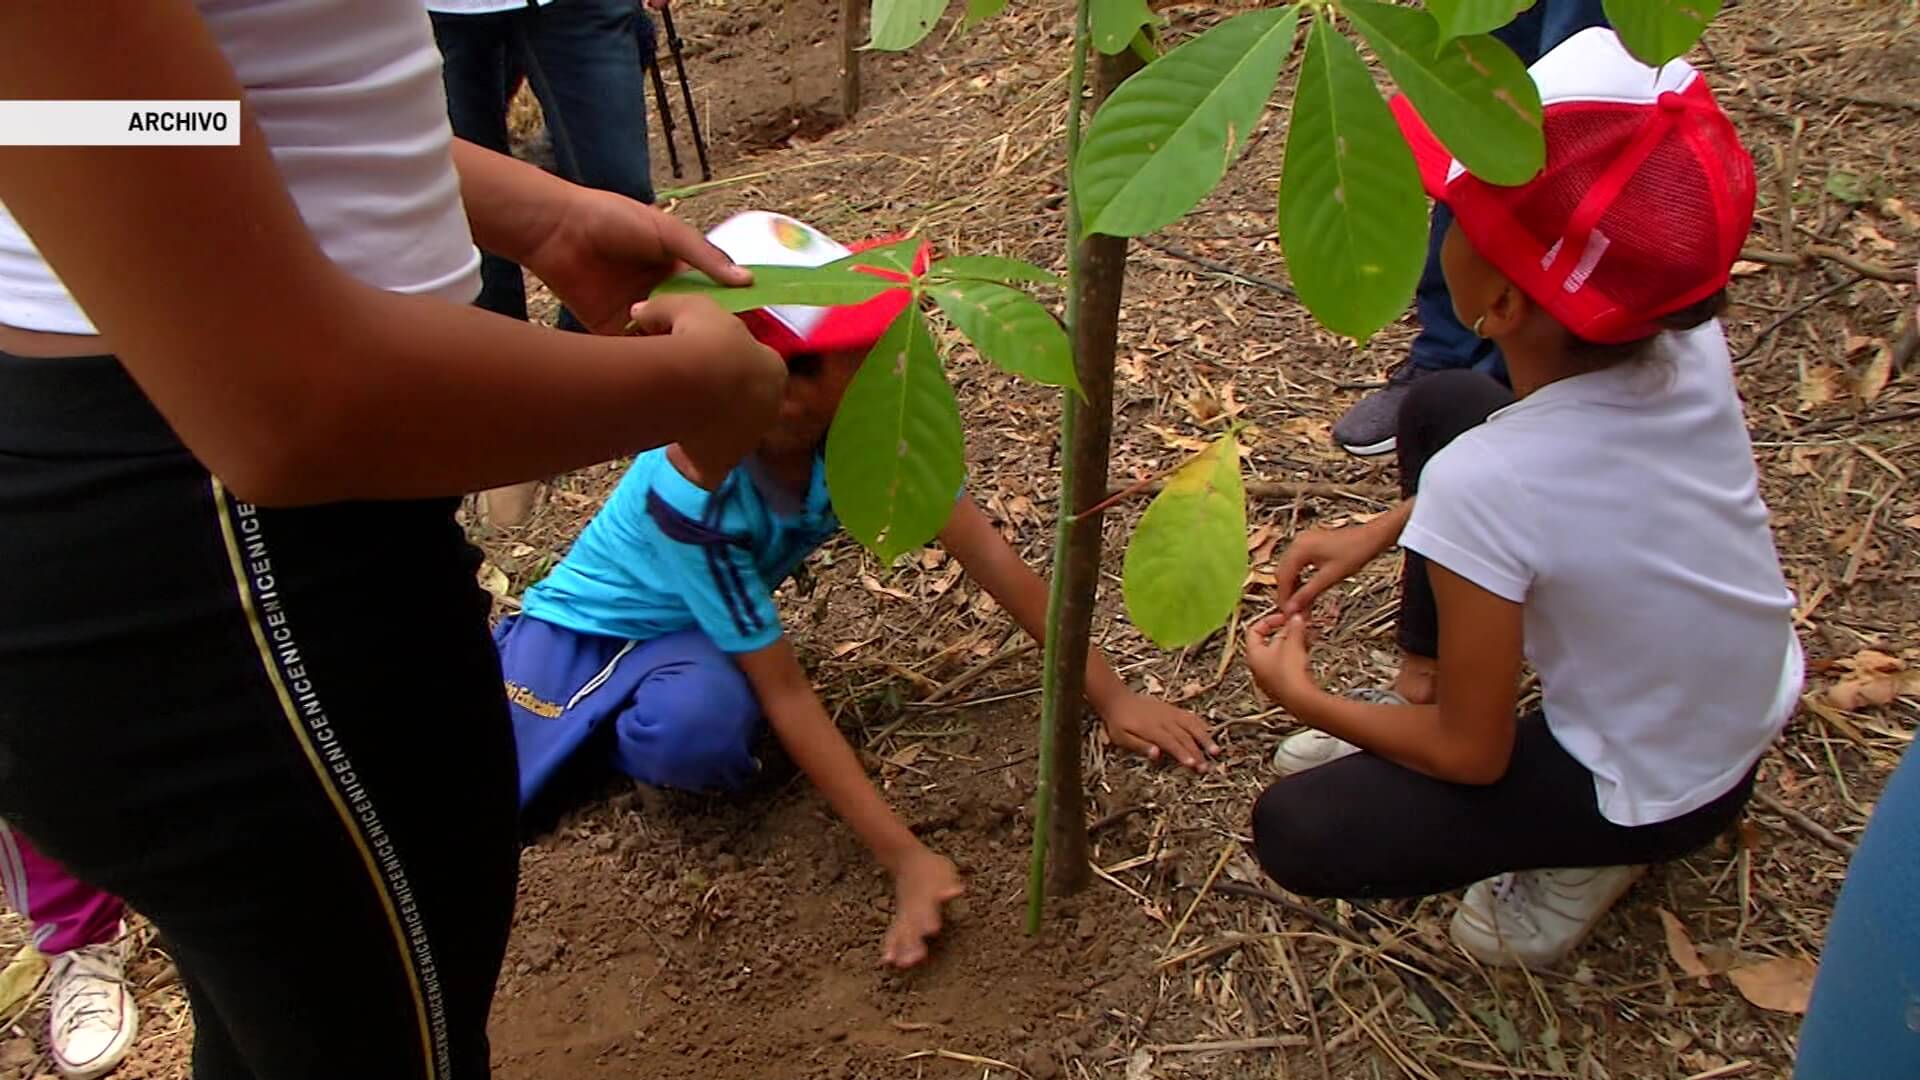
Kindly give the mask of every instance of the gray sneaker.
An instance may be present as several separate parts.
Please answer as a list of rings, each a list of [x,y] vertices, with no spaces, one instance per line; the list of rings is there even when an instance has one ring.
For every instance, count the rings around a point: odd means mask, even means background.
[[[1386,387],[1369,393],[1347,410],[1330,429],[1334,443],[1357,457],[1372,457],[1394,453],[1397,447],[1398,416],[1405,396],[1413,383],[1432,372],[1403,361],[1388,375]]]

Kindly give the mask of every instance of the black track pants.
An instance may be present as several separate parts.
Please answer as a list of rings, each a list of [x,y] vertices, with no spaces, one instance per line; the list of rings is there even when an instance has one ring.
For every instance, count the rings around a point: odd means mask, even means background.
[[[365,503],[270,511],[238,502],[186,451],[112,357],[29,361],[0,354],[0,815],[82,878],[122,897],[154,921],[175,957],[194,1006],[194,1075],[202,1080],[486,1077],[486,1021],[511,919],[517,870],[515,766],[510,729],[472,552],[452,517],[452,501]]]

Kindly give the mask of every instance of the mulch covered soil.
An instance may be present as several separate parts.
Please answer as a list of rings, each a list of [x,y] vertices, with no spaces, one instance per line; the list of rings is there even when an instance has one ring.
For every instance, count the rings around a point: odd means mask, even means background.
[[[1090,724],[1085,754],[1099,872],[1088,892],[1053,904],[1037,940],[1021,933],[1037,706],[1038,662],[1006,617],[935,550],[885,568],[844,538],[821,551],[786,596],[787,624],[833,713],[910,822],[966,870],[970,889],[932,963],[904,976],[877,968],[890,891],[851,835],[790,769],[731,802],[607,790],[527,848],[518,920],[496,1007],[495,1057],[501,1077],[951,1077],[1652,1078],[1787,1077],[1798,1023],[1789,982],[1813,969],[1849,852],[1892,765],[1914,736],[1919,663],[1920,379],[1913,367],[1913,265],[1920,238],[1920,29],[1912,3],[1745,0],[1726,9],[1695,56],[1746,136],[1760,171],[1762,207],[1728,317],[1755,447],[1812,666],[1804,709],[1762,767],[1759,798],[1739,829],[1692,858],[1652,871],[1563,970],[1545,977],[1479,969],[1445,938],[1455,897],[1376,907],[1297,901],[1266,886],[1241,845],[1273,744],[1293,726],[1252,689],[1230,634],[1173,655],[1155,650],[1128,625],[1118,601],[1119,554],[1141,503],[1108,514],[1108,576],[1095,634],[1131,681],[1210,716],[1225,750],[1222,770],[1196,779],[1110,752]],[[941,30],[906,58],[867,53],[862,111],[838,128],[836,3],[686,2],[677,9],[719,176],[745,179],[681,200],[675,211],[704,227],[748,207],[785,210],[845,239],[918,228],[944,251],[1007,254],[1061,267],[1066,4],[1033,0],[966,36]],[[1122,324],[1113,469],[1117,480],[1157,473],[1235,420],[1247,425],[1254,574],[1235,626],[1262,613],[1274,554],[1301,528],[1354,521],[1387,508],[1394,473],[1331,448],[1327,425],[1404,354],[1410,322],[1359,348],[1320,331],[1291,296],[1272,229],[1287,102],[1279,100],[1220,190],[1189,218],[1134,247]],[[1036,565],[1048,554],[1054,503],[1056,396],[1003,376],[956,343],[949,364],[967,421],[971,490]],[[557,558],[618,477],[618,463],[561,478],[524,527],[478,531],[503,608]],[[1318,661],[1333,685],[1369,685],[1389,677],[1397,565],[1387,559],[1330,596]],[[163,951],[148,941],[136,962],[146,1026],[126,1077],[183,1077],[189,1025]],[[12,1016],[0,1078],[36,1076],[43,1011]],[[1163,7],[1175,36],[1212,24],[1231,4]],[[658,183],[673,186],[656,145]]]

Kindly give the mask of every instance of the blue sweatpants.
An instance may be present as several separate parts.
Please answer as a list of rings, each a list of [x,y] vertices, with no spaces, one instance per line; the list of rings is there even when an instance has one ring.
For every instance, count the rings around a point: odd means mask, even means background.
[[[765,726],[757,698],[737,664],[697,629],[639,642],[579,633],[528,616],[504,619],[494,631],[512,714],[519,765],[521,807],[527,807],[559,770],[587,746],[604,744],[593,736],[611,723],[611,765],[623,774],[652,785],[691,791],[733,790],[745,785],[760,769],[753,749]]]

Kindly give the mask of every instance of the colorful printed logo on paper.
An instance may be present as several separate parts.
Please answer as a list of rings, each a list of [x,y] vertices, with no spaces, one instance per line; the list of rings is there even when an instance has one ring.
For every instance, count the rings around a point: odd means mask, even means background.
[[[772,228],[775,238],[783,247],[796,252],[804,252],[813,247],[817,241],[817,234],[807,227],[789,218],[775,216],[772,220]]]

